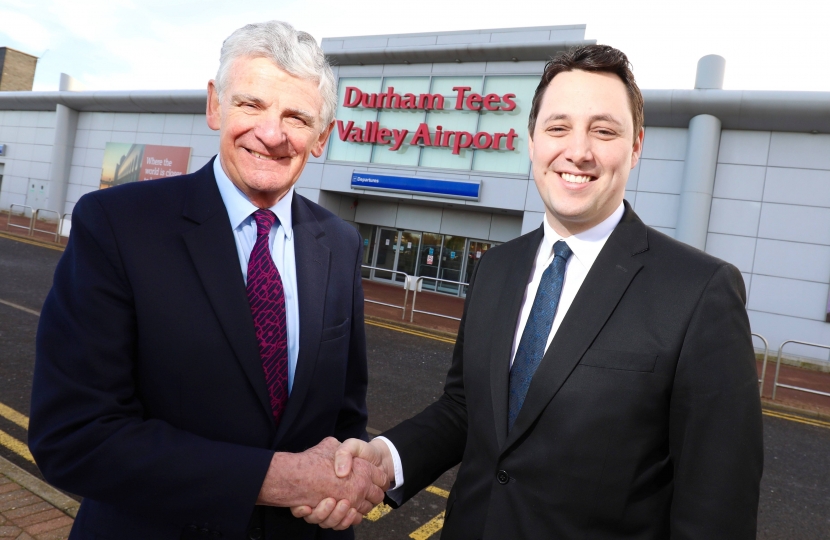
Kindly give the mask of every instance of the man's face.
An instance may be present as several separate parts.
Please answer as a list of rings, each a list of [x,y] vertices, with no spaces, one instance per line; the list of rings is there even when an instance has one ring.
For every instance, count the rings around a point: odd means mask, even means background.
[[[272,206],[285,195],[298,179],[311,153],[318,158],[322,153],[333,125],[322,126],[320,115],[323,102],[316,84],[293,76],[280,69],[269,59],[242,57],[233,62],[221,100],[213,82],[209,82],[207,119],[209,128],[220,131],[220,154],[223,167],[232,182],[258,207],[265,208]]]
[[[557,74],[544,92],[534,132],[529,141],[529,151],[535,183],[546,207],[546,218],[555,231],[565,237],[584,231],[600,223],[612,214],[622,201],[626,182],[631,169],[636,165],[642,149],[643,129],[634,137],[633,118],[624,84],[616,75],[608,73],[593,73],[577,70]]]

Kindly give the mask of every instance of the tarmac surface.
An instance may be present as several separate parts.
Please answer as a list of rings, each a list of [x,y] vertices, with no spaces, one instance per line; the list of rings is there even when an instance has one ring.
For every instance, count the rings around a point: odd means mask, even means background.
[[[830,423],[810,415],[800,416],[766,409],[764,419],[766,464],[761,487],[758,538],[766,540],[830,540]],[[20,450],[25,447],[38,312],[51,284],[52,274],[61,252],[0,237],[0,456],[34,476],[40,476],[36,466]],[[401,310],[393,310],[386,320],[373,318],[366,321],[370,374],[368,399],[370,432],[376,434],[411,416],[436,399],[441,393],[452,350],[452,340],[443,323],[434,323],[434,332],[400,324]],[[400,509],[393,511],[379,507],[355,530],[358,540],[381,539],[385,540],[438,538],[447,494],[455,478],[455,470],[451,470]],[[37,481],[28,482],[20,475],[9,478],[0,469],[0,489],[12,493],[17,503],[0,492],[0,537],[46,540],[66,538],[67,521],[52,511],[55,507],[71,517],[72,512],[38,495]],[[21,508],[51,524],[35,528],[37,517],[25,522],[39,534],[30,534],[20,527],[19,535],[10,528],[18,526],[4,517],[3,500],[16,516],[26,513]],[[451,300],[436,299],[435,309],[453,309],[460,301],[446,296]],[[418,306],[428,306],[426,294],[418,293]],[[378,316],[377,308],[367,305],[367,314]],[[422,314],[416,314],[415,322],[427,327],[420,318]],[[367,295],[376,284],[366,282]],[[403,299],[403,289],[396,289],[394,294]]]

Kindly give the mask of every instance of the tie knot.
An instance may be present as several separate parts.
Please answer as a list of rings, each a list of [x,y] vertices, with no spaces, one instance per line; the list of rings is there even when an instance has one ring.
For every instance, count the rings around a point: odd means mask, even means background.
[[[257,236],[268,235],[277,218],[273,212],[267,209],[258,209],[252,214],[257,225]]]
[[[553,249],[555,257],[562,257],[566,262],[572,254],[572,252],[568,245],[565,241],[559,240],[554,244]]]

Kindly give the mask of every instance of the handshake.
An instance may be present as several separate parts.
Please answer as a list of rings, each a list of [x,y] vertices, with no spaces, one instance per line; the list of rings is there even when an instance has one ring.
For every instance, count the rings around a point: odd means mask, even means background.
[[[275,453],[273,457],[257,501],[259,505],[289,507],[294,516],[321,527],[342,530],[361,522],[363,517],[382,501],[385,493],[394,479],[394,467],[392,455],[387,445],[379,439],[369,443],[356,439],[350,439],[341,444],[334,438],[328,437],[314,447],[300,453]]]

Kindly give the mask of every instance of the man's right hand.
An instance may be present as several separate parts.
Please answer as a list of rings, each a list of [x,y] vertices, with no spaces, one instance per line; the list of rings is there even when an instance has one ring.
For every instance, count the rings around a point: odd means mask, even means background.
[[[339,478],[348,478],[354,469],[364,462],[379,468],[390,482],[395,478],[394,465],[392,455],[388,447],[383,441],[376,439],[369,443],[358,439],[349,439],[342,443],[335,453],[334,462],[334,470]],[[309,505],[291,507],[292,514],[296,517],[301,517],[310,523],[317,524],[324,528],[344,529],[351,524],[359,523],[360,519],[355,520],[350,510],[340,503],[335,504],[334,499],[325,499],[313,508]],[[388,482],[384,488],[388,489]]]
[[[319,521],[320,526],[342,529],[360,521],[361,515],[369,512],[376,504],[380,503],[389,484],[388,476],[379,467],[361,459],[350,459],[348,471],[335,475],[335,453],[341,445],[336,439],[329,437],[314,447],[300,453],[275,453],[256,504],[285,507],[322,507],[320,513],[328,509],[327,520]]]

